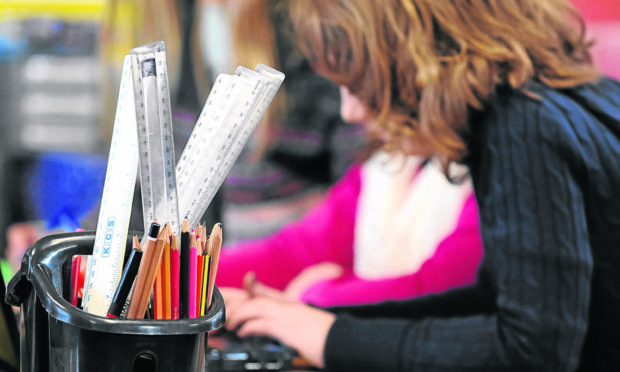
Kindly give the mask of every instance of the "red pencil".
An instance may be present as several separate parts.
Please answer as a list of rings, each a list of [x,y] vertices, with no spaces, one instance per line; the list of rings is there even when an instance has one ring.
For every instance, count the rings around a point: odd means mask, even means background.
[[[71,281],[71,300],[73,306],[77,306],[77,303],[79,295],[80,288],[79,284],[80,280],[80,270],[82,257],[81,255],[77,255],[72,257]]]
[[[72,256],[71,280],[70,284],[71,296],[71,301],[73,306],[77,306],[78,299],[81,295],[83,284],[84,279],[81,275],[82,255]],[[81,228],[77,228],[75,232],[80,232],[85,231]]]

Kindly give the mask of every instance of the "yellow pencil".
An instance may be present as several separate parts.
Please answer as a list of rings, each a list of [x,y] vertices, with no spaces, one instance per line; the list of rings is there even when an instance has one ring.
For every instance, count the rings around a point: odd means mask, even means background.
[[[208,253],[204,257],[203,275],[202,280],[201,290],[200,311],[200,316],[204,316],[207,311],[207,297],[209,285],[209,277],[211,265],[211,257]]]

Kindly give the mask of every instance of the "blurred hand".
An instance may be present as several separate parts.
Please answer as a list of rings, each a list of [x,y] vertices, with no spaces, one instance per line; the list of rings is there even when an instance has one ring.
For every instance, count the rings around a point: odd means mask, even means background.
[[[335,319],[335,315],[303,304],[286,300],[258,296],[239,303],[232,309],[227,309],[227,321],[226,328],[236,331],[240,337],[246,337],[252,335],[262,335],[275,338],[297,350],[303,358],[311,364],[320,368],[323,368],[323,354],[327,334]]]
[[[323,281],[340,277],[342,274],[343,270],[340,265],[330,262],[325,262],[311,266],[304,270],[289,283],[284,292],[284,298],[295,301],[300,301],[303,295],[309,288],[318,283]]]
[[[323,365],[323,351],[327,334],[335,318],[334,314],[319,310],[298,302],[299,298],[305,289],[318,281],[339,276],[342,270],[339,266],[331,263],[317,265],[303,272],[283,291],[269,287],[257,281],[254,273],[250,272],[245,275],[243,282],[244,289],[226,288],[220,289],[224,298],[226,306],[226,328],[236,331],[241,338],[251,335],[262,335],[275,338],[296,349],[304,359],[321,369]]]
[[[317,283],[330,279],[336,278],[341,276],[343,270],[341,266],[337,264],[329,262],[325,262],[307,268],[291,281],[284,291],[279,290],[265,285],[259,282],[253,272],[247,272],[243,279],[243,289],[225,287],[219,288],[224,299],[227,311],[235,308],[238,304],[248,300],[252,297],[265,297],[279,300],[300,302],[304,292]]]
[[[6,233],[7,239],[7,249],[5,253],[7,259],[14,270],[18,270],[21,264],[21,260],[26,250],[38,239],[42,236],[41,227],[34,223],[16,223],[9,226]]]
[[[236,288],[228,287],[223,287],[218,289],[223,297],[227,314],[232,309],[238,304],[244,301],[247,301],[250,297],[248,293],[245,290]]]
[[[224,299],[226,309],[227,317],[229,313],[241,304],[249,300],[253,297],[264,297],[281,300],[286,300],[284,292],[267,286],[257,281],[254,272],[247,272],[243,279],[243,285],[244,289],[225,287],[219,289]]]

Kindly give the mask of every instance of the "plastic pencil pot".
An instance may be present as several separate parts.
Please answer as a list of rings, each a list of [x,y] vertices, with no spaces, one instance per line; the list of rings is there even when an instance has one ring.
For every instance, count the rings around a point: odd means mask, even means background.
[[[225,321],[224,303],[219,291],[215,292],[211,309],[205,316],[193,319],[167,320],[117,319],[102,317],[84,312],[70,303],[70,286],[71,262],[74,255],[91,255],[96,233],[92,231],[52,235],[42,238],[30,247],[23,258],[20,271],[13,277],[7,288],[6,301],[21,308],[20,321],[20,357],[21,371],[29,372],[40,371],[172,371],[203,371],[208,332],[221,327]],[[131,241],[126,248],[129,253]]]

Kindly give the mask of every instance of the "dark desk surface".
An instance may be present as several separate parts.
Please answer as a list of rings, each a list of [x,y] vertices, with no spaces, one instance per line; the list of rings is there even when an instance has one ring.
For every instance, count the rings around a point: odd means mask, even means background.
[[[251,370],[256,371],[285,371],[290,372],[317,371],[317,369],[306,365],[299,357],[295,350],[275,340],[264,337],[252,337],[241,339],[232,332],[225,331],[209,335],[208,339],[209,349],[207,353],[208,364],[206,369],[210,372],[237,371]]]

